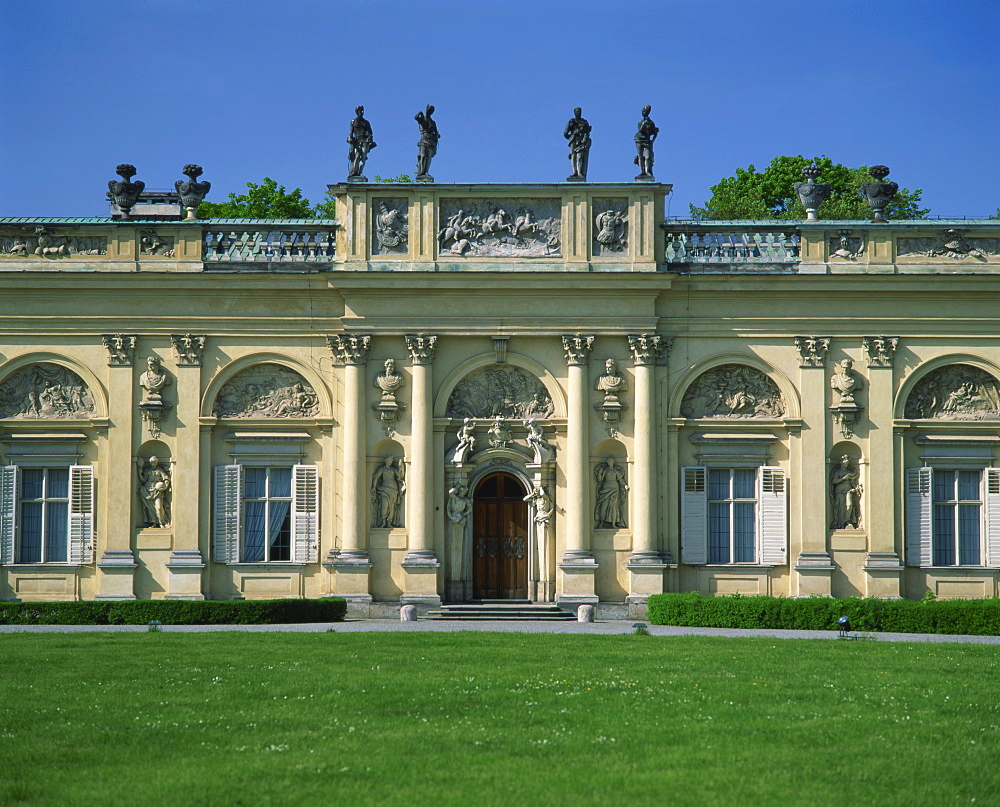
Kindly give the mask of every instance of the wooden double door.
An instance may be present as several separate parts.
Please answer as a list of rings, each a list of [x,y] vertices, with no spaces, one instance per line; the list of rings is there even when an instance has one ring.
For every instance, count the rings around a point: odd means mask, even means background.
[[[528,507],[523,498],[527,493],[520,481],[510,474],[500,472],[487,475],[477,485],[474,496],[473,519],[473,599],[528,599]]]

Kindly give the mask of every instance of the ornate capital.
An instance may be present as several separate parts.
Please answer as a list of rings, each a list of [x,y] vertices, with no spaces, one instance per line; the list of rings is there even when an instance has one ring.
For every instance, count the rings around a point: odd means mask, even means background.
[[[800,367],[823,367],[831,339],[827,337],[805,336],[794,337],[794,343],[800,355]]]
[[[898,342],[898,337],[878,336],[862,337],[862,345],[865,355],[867,366],[872,367],[892,367],[893,359]]]
[[[111,334],[102,335],[103,344],[109,352],[108,366],[121,366],[130,367],[134,365],[134,356],[137,339],[137,335]]]
[[[327,341],[336,361],[343,365],[362,365],[366,364],[371,338],[366,335],[345,334],[327,336]]]
[[[408,350],[410,351],[412,361],[414,365],[428,365],[432,364],[435,356],[436,346],[438,337],[435,335],[429,335],[422,334],[418,335],[406,335],[405,338]]]
[[[669,354],[672,344],[672,338],[654,334],[628,335],[629,347],[633,354],[634,364],[638,366],[658,364],[665,354]]]
[[[562,336],[562,343],[566,359],[568,365],[573,366],[587,365],[588,361],[595,337],[591,335],[566,335]]]
[[[202,355],[206,340],[206,335],[178,334],[170,334],[171,343],[177,355],[178,366],[202,366]]]

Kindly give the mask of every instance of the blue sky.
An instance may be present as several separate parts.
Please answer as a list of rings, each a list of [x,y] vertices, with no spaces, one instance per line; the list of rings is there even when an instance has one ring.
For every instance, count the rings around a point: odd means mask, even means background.
[[[617,0],[464,0],[168,0],[0,0],[0,74],[4,111],[0,125],[0,216],[106,216],[105,190],[118,162],[132,162],[149,188],[170,188],[186,162],[202,164],[216,202],[267,175],[319,202],[327,185],[347,178],[346,133],[355,105],[364,104],[378,143],[365,169],[369,177],[414,171],[418,131],[412,115],[433,102],[442,138],[430,172],[441,182],[548,182],[564,180],[571,171],[561,130],[577,105],[594,128],[589,180],[630,181],[635,173],[633,135],[644,103],[660,128],[654,174],[675,186],[668,213],[681,216],[708,197],[709,186],[750,162],[762,169],[775,154],[825,154],[848,165],[885,163],[900,186],[920,188],[933,216],[990,216],[1000,205],[1000,167],[997,160],[1000,0],[835,0]]]

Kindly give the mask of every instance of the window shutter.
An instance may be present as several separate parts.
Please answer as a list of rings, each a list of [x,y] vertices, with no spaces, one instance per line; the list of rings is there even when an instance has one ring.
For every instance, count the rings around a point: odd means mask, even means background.
[[[693,565],[702,565],[707,563],[708,555],[708,520],[706,467],[682,467],[681,524],[681,563]]]
[[[16,519],[18,499],[18,466],[5,466],[0,469],[0,564],[13,563],[14,559],[16,535]]]
[[[932,566],[932,469],[928,467],[907,469],[906,508],[906,560],[910,566]]]
[[[1000,468],[986,468],[986,554],[986,565],[995,568],[1000,566]]]
[[[295,465],[292,469],[292,496],[293,561],[300,563],[314,563],[318,561],[319,525],[319,496],[318,467],[314,465]]]
[[[94,484],[93,467],[84,465],[74,465],[69,467],[70,477],[69,536],[69,559],[71,564],[87,564],[94,562]]]
[[[215,473],[213,547],[213,561],[220,563],[234,564],[239,562],[240,537],[241,533],[242,466],[236,465],[216,466]]]
[[[784,469],[776,466],[762,466],[760,470],[759,480],[760,488],[760,535],[761,547],[760,556],[762,564],[778,566],[787,564],[787,481]]]

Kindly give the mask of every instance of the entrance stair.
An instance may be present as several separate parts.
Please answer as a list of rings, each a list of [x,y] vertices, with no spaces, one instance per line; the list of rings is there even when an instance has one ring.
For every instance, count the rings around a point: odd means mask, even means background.
[[[423,620],[478,621],[576,621],[576,614],[551,603],[537,603],[504,600],[500,601],[481,601],[472,603],[445,605],[430,610],[419,618]]]

